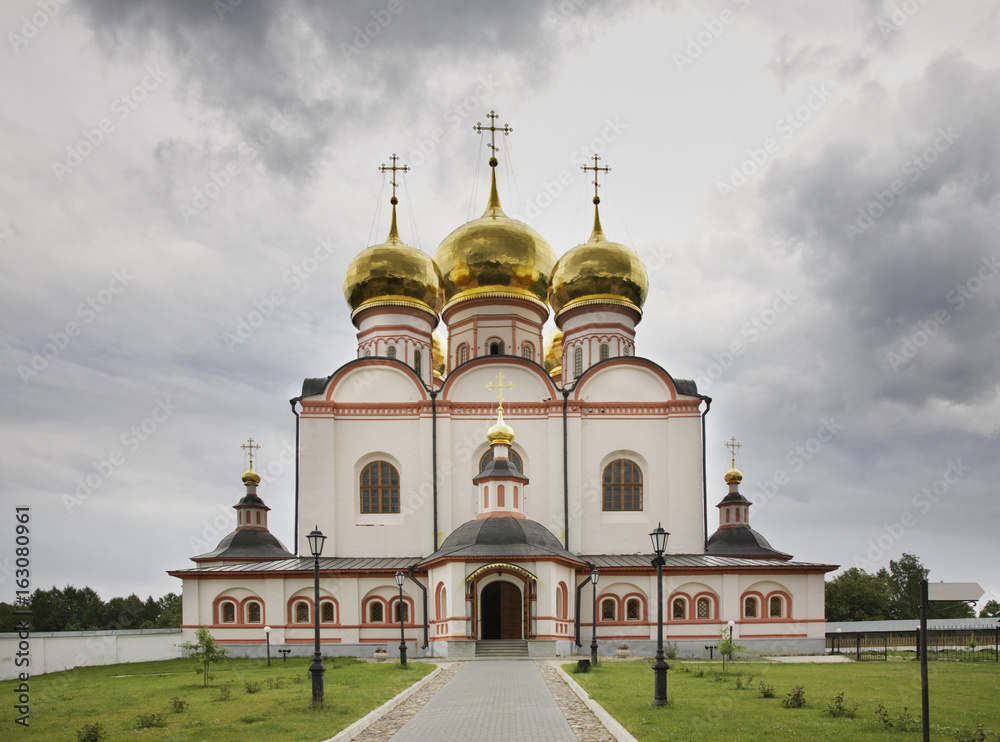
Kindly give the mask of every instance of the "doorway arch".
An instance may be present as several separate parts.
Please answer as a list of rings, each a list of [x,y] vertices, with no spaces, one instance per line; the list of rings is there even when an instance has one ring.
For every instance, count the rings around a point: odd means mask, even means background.
[[[523,605],[522,592],[519,586],[506,580],[496,580],[485,585],[482,590],[480,604],[480,614],[481,640],[519,640],[523,638]]]

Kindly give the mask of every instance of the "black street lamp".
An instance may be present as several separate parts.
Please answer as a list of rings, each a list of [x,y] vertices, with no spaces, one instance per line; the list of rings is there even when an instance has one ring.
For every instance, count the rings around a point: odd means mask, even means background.
[[[656,557],[651,561],[657,570],[657,648],[655,660],[652,666],[654,674],[654,697],[652,702],[654,706],[663,706],[668,704],[667,693],[667,671],[670,667],[665,660],[663,641],[663,601],[662,570],[665,563],[663,556],[669,534],[658,522],[657,528],[649,534]]]
[[[320,625],[319,560],[326,537],[319,531],[317,526],[307,537],[311,554],[314,558],[314,657],[309,669],[312,675],[312,707],[321,708],[324,704],[324,678],[325,668],[322,661],[320,646]]]
[[[270,643],[269,639],[271,628],[270,626],[264,626],[264,632],[266,637],[267,651],[267,665],[271,666]]]
[[[405,576],[402,571],[397,571],[394,577],[399,590],[399,601],[397,607],[399,617],[401,641],[399,646],[400,654],[400,662],[402,667],[407,667],[407,650],[405,640],[405,611],[406,605],[403,600],[403,587]]]
[[[590,577],[593,587],[593,626],[592,641],[590,646],[591,650],[591,663],[596,666],[598,662],[598,645],[596,637],[597,613],[597,606],[596,589],[599,577],[599,573],[595,565],[591,570]]]

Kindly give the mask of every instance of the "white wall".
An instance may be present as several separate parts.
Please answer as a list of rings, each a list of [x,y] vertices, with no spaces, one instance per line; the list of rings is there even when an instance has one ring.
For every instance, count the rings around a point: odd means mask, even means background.
[[[25,667],[14,665],[21,641],[17,633],[0,633],[0,681],[16,678],[20,672],[29,672],[31,676],[60,671],[79,666],[92,666],[171,659],[181,657],[181,629],[148,629],[140,630],[51,632],[33,633],[28,637],[30,666]]]

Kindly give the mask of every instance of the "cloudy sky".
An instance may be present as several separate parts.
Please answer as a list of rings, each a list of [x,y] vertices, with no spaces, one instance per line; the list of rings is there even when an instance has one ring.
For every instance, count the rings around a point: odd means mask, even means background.
[[[515,130],[501,150],[501,195],[506,211],[533,224],[560,254],[588,237],[592,187],[578,167],[596,151],[613,170],[602,188],[604,229],[610,238],[633,245],[649,268],[651,286],[637,350],[714,398],[707,420],[710,507],[725,494],[726,439],[737,437],[753,523],[776,547],[804,560],[878,569],[905,551],[917,554],[936,580],[976,581],[1000,599],[997,538],[1000,425],[1000,209],[1000,4],[994,1],[708,2],[421,2],[13,0],[0,9],[0,262],[0,448],[4,465],[0,491],[0,600],[12,599],[14,508],[31,506],[33,586],[91,585],[104,597],[180,589],[164,570],[182,567],[232,529],[247,437],[257,439],[272,529],[288,546],[292,540],[294,418],[288,403],[306,377],[325,376],[352,357],[355,341],[341,286],[348,260],[387,232],[386,183],[377,169],[394,151],[412,168],[400,193],[402,237],[430,253],[451,230],[483,209],[487,174],[483,143],[471,128],[492,108]]]

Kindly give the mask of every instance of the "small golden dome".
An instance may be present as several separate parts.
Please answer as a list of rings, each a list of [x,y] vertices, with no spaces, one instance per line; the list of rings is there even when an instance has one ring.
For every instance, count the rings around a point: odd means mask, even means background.
[[[440,269],[445,303],[483,296],[509,296],[526,299],[544,308],[549,278],[556,260],[554,253],[548,243],[531,227],[506,215],[502,210],[497,192],[495,167],[491,176],[491,194],[487,208],[482,216],[459,227],[444,239],[435,252],[434,261]]]
[[[725,482],[728,484],[735,483],[739,483],[742,481],[743,475],[741,471],[735,468],[735,466],[726,473],[725,478]]]
[[[432,331],[432,348],[433,370],[436,377],[443,378],[446,369],[447,341],[445,337],[441,334],[439,330]]]
[[[563,332],[557,328],[553,328],[546,336],[543,342],[545,367],[547,371],[552,372],[557,368],[561,368],[563,349]]]
[[[260,476],[253,470],[251,462],[249,469],[245,472],[243,474],[241,478],[244,484],[252,484],[256,485],[260,483]]]
[[[494,425],[490,427],[487,433],[487,439],[490,444],[498,443],[511,444],[514,439],[514,429],[505,423],[502,416],[502,404],[498,409],[497,421]]]
[[[437,318],[442,306],[441,277],[437,267],[430,257],[416,248],[405,244],[400,238],[397,230],[395,204],[393,204],[391,228],[386,242],[366,248],[351,261],[344,280],[344,294],[353,316],[363,309],[373,306],[393,306],[410,307],[427,312]]]
[[[607,240],[601,228],[596,202],[593,232],[588,241],[569,250],[559,259],[553,271],[548,292],[548,302],[556,315],[574,306],[584,303],[616,304],[632,307],[640,313],[648,292],[648,274],[636,252],[624,245]]]

